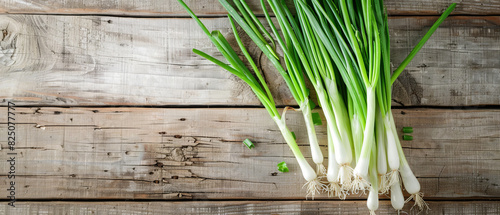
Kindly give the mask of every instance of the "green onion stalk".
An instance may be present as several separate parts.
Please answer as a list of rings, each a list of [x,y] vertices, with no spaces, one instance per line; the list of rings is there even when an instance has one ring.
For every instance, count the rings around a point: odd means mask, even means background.
[[[362,83],[365,88],[366,108],[363,136],[363,140],[360,153],[354,171],[355,184],[354,191],[365,189],[365,182],[368,178],[368,171],[370,164],[370,158],[371,150],[375,142],[374,135],[375,116],[376,104],[375,90],[379,79],[380,70],[381,48],[380,36],[378,32],[378,26],[374,23],[375,17],[371,0],[366,0],[356,1],[357,5],[352,1],[340,0],[340,9],[347,33],[347,37],[350,45],[353,51],[353,55],[356,60],[356,66],[362,78]],[[354,18],[352,21],[349,12],[349,8],[355,8],[359,17],[357,21]],[[358,40],[356,33],[364,30],[365,40]]]
[[[380,111],[379,121],[377,124],[377,135],[383,136],[384,131],[387,136],[378,138],[383,142],[379,143],[378,163],[377,167],[379,174],[387,173],[387,166],[391,169],[382,180],[385,183],[380,187],[383,187],[382,193],[387,192],[390,188],[391,192],[391,198],[395,198],[392,202],[394,208],[401,210],[403,205],[400,184],[400,176],[406,190],[411,196],[404,202],[407,202],[413,199],[420,210],[428,209],[428,206],[422,198],[423,194],[420,191],[420,185],[409,165],[404,154],[397,132],[391,108],[391,90],[392,85],[404,69],[423,46],[439,26],[454,9],[456,5],[455,3],[451,4],[429,30],[399,66],[391,76],[390,49],[390,44],[387,15],[383,10],[383,0],[377,0],[375,3],[375,11],[377,24],[381,30],[379,35],[382,39],[382,72],[377,90],[377,98]],[[384,148],[387,148],[386,153],[383,153]]]
[[[347,7],[353,7],[352,2],[348,4],[344,1],[337,2],[313,0],[311,6],[300,0],[301,9],[307,16],[309,25],[313,27],[312,31],[315,35],[316,42],[324,47],[322,54],[327,57],[335,66],[328,75],[322,75],[326,83],[335,83],[338,78],[342,80],[348,93],[342,96],[330,87],[330,97],[336,112],[337,123],[340,130],[351,135],[351,138],[345,138],[350,146],[345,148],[353,149],[355,160],[351,160],[355,165],[354,174],[348,188],[351,192],[356,193],[360,190],[365,190],[368,185],[368,171],[371,149],[374,142],[374,129],[376,102],[375,91],[380,71],[378,62],[380,61],[380,40],[378,34],[376,25],[371,24],[357,28],[355,20],[351,21]],[[366,28],[371,30],[365,37],[369,40],[360,40],[359,32]],[[361,16],[365,14],[373,19],[373,14],[360,9],[357,13]],[[344,158],[347,153],[342,151]],[[372,8],[367,3],[366,8]],[[337,152],[337,144],[334,151]],[[337,162],[342,166],[343,162]],[[347,96],[347,107],[345,100]]]
[[[336,127],[339,131],[337,138],[334,132],[329,132],[329,139],[333,139],[335,149],[329,149],[329,160],[334,156],[330,156],[335,152],[335,158],[339,162],[338,151],[346,153],[338,142],[343,142],[340,130],[347,131],[350,127],[352,134],[352,146],[356,160],[353,179],[350,190],[354,193],[368,189],[373,197],[379,192],[386,193],[389,189],[394,190],[400,175],[404,186],[412,196],[407,201],[413,198],[421,210],[427,206],[423,201],[418,181],[409,167],[401,147],[391,111],[391,85],[430,36],[454,8],[455,4],[450,6],[393,74],[390,73],[390,45],[387,19],[382,0],[333,1],[325,0],[313,0],[309,2],[302,0],[294,0],[300,27],[293,28],[294,18],[288,17],[288,22],[293,24],[288,25],[283,15],[271,5],[283,30],[291,35],[298,35],[294,45],[296,49],[302,47],[305,53],[301,60],[307,75],[313,84],[321,78],[326,86],[332,86],[338,72],[347,88],[347,109],[351,127],[338,121],[344,119],[336,113],[332,116],[328,116],[328,109],[323,108],[327,119],[337,119]],[[345,110],[345,104],[335,98],[336,94],[334,90],[327,90],[330,97],[331,110],[340,110],[334,105],[342,105]],[[315,86],[322,107],[325,103],[321,101],[324,91],[318,89],[321,84]],[[329,161],[329,168],[335,175],[339,172],[338,168],[332,168]],[[394,196],[399,198],[401,192],[394,191]],[[334,130],[332,124],[328,123],[329,131]],[[394,208],[399,207],[401,201],[396,201]],[[309,66],[313,72],[307,71]],[[372,203],[371,208],[377,208]],[[391,169],[389,173],[387,167]]]
[[[235,7],[226,0],[219,0],[228,12],[236,41],[248,61],[255,75],[246,67],[222,35],[217,31],[210,32],[184,3],[179,1],[202,28],[229,63],[224,63],[198,50],[193,51],[213,62],[237,76],[249,85],[276,123],[299,163],[304,177],[308,182],[308,195],[317,193],[322,186],[318,179],[323,167],[323,156],[317,142],[311,111],[313,102],[309,101],[309,91],[305,86],[305,76],[309,79],[313,86],[326,119],[328,138],[328,168],[326,174],[329,185],[326,189],[330,195],[344,198],[349,193],[369,191],[367,205],[372,214],[378,207],[378,194],[384,194],[390,191],[392,207],[400,211],[405,203],[413,199],[420,210],[428,208],[422,197],[419,183],[409,166],[399,141],[391,108],[392,85],[401,73],[438,27],[453,10],[456,4],[452,4],[440,17],[396,70],[391,75],[390,42],[387,17],[382,0],[293,0],[295,11],[289,9],[283,0],[267,0],[281,30],[281,34],[274,24],[265,6],[264,0],[260,0],[266,19],[278,43],[284,54],[283,58],[286,69],[282,66],[275,50],[276,44],[271,36],[252,12],[244,0],[233,0]],[[239,25],[272,63],[284,79],[292,94],[302,110],[308,131],[313,161],[318,165],[316,171],[309,165],[300,151],[292,134],[285,124],[284,117],[286,110],[280,115],[264,79],[239,38],[235,23]],[[405,202],[401,188],[401,184],[411,195]]]
[[[297,62],[297,54],[291,45],[289,37],[283,38],[278,32],[268,13],[263,0],[261,0],[261,5],[269,25],[280,47],[284,53],[284,60],[288,73],[284,72],[285,70],[279,65],[274,65],[279,71],[283,71],[281,74],[290,78],[294,86],[290,88],[293,92],[293,89],[302,89],[296,94],[300,95],[296,99],[297,103],[299,104],[305,119],[306,126],[308,133],[311,150],[312,158],[317,167],[317,174],[324,174],[326,170],[323,164],[324,157],[319,147],[314,127],[314,120],[311,120],[311,110],[314,106],[314,103],[308,99],[309,91],[305,86],[305,80],[302,74],[302,67]],[[236,0],[235,2],[238,7],[238,1],[244,4],[246,4],[244,0]],[[231,6],[221,1],[226,8],[226,9]],[[262,25],[256,18],[255,21]],[[244,22],[239,25],[244,27]],[[263,27],[262,30],[267,32]],[[251,10],[247,10],[250,14]],[[230,9],[227,10],[231,13]]]
[[[263,26],[261,22],[257,19],[244,0],[234,0],[235,8],[225,0],[218,0],[222,5],[244,31],[249,35],[252,40],[265,54],[284,79],[298,104],[305,120],[306,128],[308,133],[312,159],[316,165],[316,176],[324,174],[326,170],[323,164],[323,156],[315,133],[314,122],[311,111],[314,103],[308,99],[309,91],[306,87],[304,77],[302,74],[300,65],[297,64],[296,55],[289,45],[289,37],[281,38],[268,13],[263,0],[261,0],[261,5],[267,20],[275,36],[277,41],[284,53],[284,62],[286,66],[286,70],[282,67],[276,54],[272,55],[266,54],[266,47],[269,51],[269,44],[259,35],[261,30],[272,41],[270,34]],[[314,199],[314,195],[319,192],[322,185],[317,177],[313,180],[308,180],[307,185],[307,195],[311,195]],[[259,25],[259,30],[252,26]],[[273,50],[276,48],[273,41]]]
[[[304,79],[297,69],[289,67],[288,72],[283,68],[275,51],[275,45],[271,36],[249,8],[245,1],[234,1],[237,10],[225,0],[220,0],[220,3],[226,8],[233,32],[239,47],[245,56],[257,77],[257,80],[254,76],[239,58],[236,53],[222,35],[217,31],[210,32],[182,0],[178,1],[198,23],[230,65],[225,64],[214,58],[198,50],[194,49],[195,53],[215,63],[238,77],[247,83],[264,106],[279,128],[285,140],[291,149],[298,162],[304,177],[307,182],[307,194],[313,197],[323,187],[318,178],[318,174],[324,173],[323,156],[317,139],[311,110],[314,103],[309,100],[309,91],[306,86]],[[316,171],[310,166],[302,154],[291,131],[287,127],[285,121],[285,115],[287,108],[283,111],[283,115],[279,115],[271,93],[265,81],[253,60],[243,44],[237,30],[235,22],[240,25],[253,41],[273,64],[283,77],[293,96],[299,105],[304,117],[306,123],[313,160],[317,166]],[[290,66],[290,59],[285,58],[286,65]]]
[[[318,39],[314,32],[308,16],[311,12],[304,1],[294,1],[297,14],[297,18],[294,17],[283,1],[273,0],[268,0],[271,9],[273,10],[286,42],[282,49],[289,51],[284,54],[291,56],[293,62],[310,80],[318,96],[319,103],[322,109],[326,119],[328,132],[330,136],[328,144],[329,150],[329,169],[327,173],[327,178],[331,184],[330,188],[336,188],[329,193],[339,194],[343,191],[338,189],[339,184],[345,186],[351,183],[352,168],[350,166],[352,159],[351,142],[351,138],[349,130],[342,129],[349,125],[346,119],[347,112],[337,88],[335,80],[332,74],[335,69],[325,47]],[[275,28],[268,15],[266,15],[269,23],[274,31]],[[340,164],[339,168],[333,166]],[[275,31],[275,36],[280,34]],[[335,153],[334,157],[331,153]]]

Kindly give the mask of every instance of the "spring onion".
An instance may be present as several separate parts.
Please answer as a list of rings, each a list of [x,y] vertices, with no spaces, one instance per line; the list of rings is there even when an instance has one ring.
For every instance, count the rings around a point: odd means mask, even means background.
[[[383,70],[377,93],[378,97],[379,106],[382,112],[388,141],[387,160],[388,164],[391,169],[387,176],[388,177],[386,186],[391,188],[391,193],[394,192],[396,197],[400,199],[399,191],[394,191],[400,187],[393,185],[398,184],[400,175],[405,189],[412,195],[405,202],[411,201],[411,199],[415,200],[415,204],[420,211],[429,208],[422,198],[423,195],[420,191],[420,184],[411,170],[406,159],[397,135],[396,128],[391,110],[391,86],[404,69],[447,16],[454,10],[456,4],[454,3],[449,6],[400,65],[391,76],[390,71],[390,67],[389,40],[387,22],[387,15],[383,15],[379,12],[377,17],[380,24],[385,30],[381,31],[384,45],[382,51],[382,66]],[[396,200],[392,203],[395,209],[400,210],[400,200]],[[404,135],[403,140],[411,140],[414,138],[409,135]],[[383,2],[380,2],[379,8],[383,8]]]
[[[235,9],[227,0],[218,0],[222,5],[240,26],[250,37],[255,44],[260,48],[285,80],[292,94],[299,105],[304,117],[309,139],[310,148],[313,161],[316,165],[316,175],[324,174],[325,170],[323,163],[323,155],[319,146],[316,135],[314,126],[314,122],[311,111],[311,103],[308,98],[309,90],[305,86],[305,81],[302,73],[302,69],[298,63],[296,56],[297,54],[290,45],[290,38],[287,34],[282,37],[277,33],[277,30],[268,13],[263,0],[261,0],[261,5],[267,20],[280,46],[284,53],[284,63],[287,69],[285,70],[275,57],[265,53],[266,48],[262,45],[264,41],[258,39],[259,32],[251,28],[251,21],[260,26],[263,25],[256,19],[249,19],[245,18],[247,15],[254,16],[246,4],[244,0],[236,0],[232,1],[236,7]],[[317,178],[308,181],[308,194],[314,198],[315,193],[319,192],[320,187],[322,186]],[[265,29],[261,27],[260,31],[264,31],[266,35],[269,35]],[[275,5],[271,4],[271,8],[275,11]],[[289,15],[290,11],[281,11]]]
[[[457,4],[452,4],[434,24],[396,70],[391,75],[390,45],[388,17],[382,0],[293,0],[294,8],[289,7],[283,0],[260,0],[261,6],[272,34],[268,31],[255,15],[244,0],[218,0],[227,11],[235,38],[241,51],[249,63],[254,74],[246,67],[224,37],[217,31],[209,32],[203,24],[185,4],[182,0],[178,0],[199,24],[229,64],[224,63],[196,49],[195,53],[215,63],[244,81],[252,90],[274,120],[298,162],[308,186],[308,195],[314,195],[322,188],[331,196],[336,196],[343,199],[349,194],[368,191],[367,207],[373,215],[378,208],[378,195],[390,192],[392,206],[397,210],[401,210],[406,202],[414,200],[419,211],[429,207],[423,200],[419,182],[413,173],[405,157],[397,132],[391,108],[392,85],[405,68],[448,15],[452,12]],[[288,129],[285,122],[286,107],[281,116],[266,83],[238,35],[236,24],[238,24],[270,61],[276,70],[283,78],[303,114],[308,135],[312,158],[317,167],[316,171],[309,165],[297,146],[295,134]],[[310,99],[309,90],[306,86],[306,78],[310,81],[317,95],[319,105],[322,109],[326,121],[328,140],[328,168],[323,167],[323,155],[319,147],[314,126],[322,125],[319,113],[311,113],[315,105]],[[401,183],[411,196],[405,201],[401,188]],[[319,179],[321,174],[326,174],[327,186],[322,185]],[[266,2],[275,15],[275,23],[271,18],[266,6]],[[283,162],[278,165],[279,170],[288,171],[287,165]],[[412,127],[403,127],[403,133],[413,133]],[[402,140],[413,140],[412,136],[404,134]],[[282,50],[283,57],[278,56],[277,47]]]
[[[177,0],[198,24],[223,56],[229,63],[229,65],[224,63],[209,55],[195,48],[193,52],[209,60],[235,75],[249,85],[252,90],[268,112],[279,128],[283,136],[293,153],[301,169],[308,186],[308,195],[314,196],[321,188],[317,173],[323,169],[323,156],[321,153],[315,132],[308,95],[309,90],[305,86],[304,78],[298,73],[286,72],[284,68],[282,67],[269,43],[265,40],[260,31],[263,31],[266,36],[270,38],[269,34],[265,30],[244,1],[234,1],[242,16],[225,0],[220,1],[223,6],[229,11],[228,15],[234,35],[240,49],[249,63],[257,78],[254,75],[245,65],[236,53],[229,43],[219,31],[214,31],[210,32],[201,21],[182,0]],[[282,76],[290,89],[293,96],[301,107],[306,123],[314,162],[318,165],[316,172],[306,160],[298,147],[294,133],[291,132],[286,125],[284,117],[287,109],[283,112],[283,117],[278,112],[274,100],[266,83],[256,65],[241,41],[234,20],[238,23],[258,46],[263,53],[265,54]]]
[[[350,189],[352,170],[351,165],[352,159],[351,138],[349,130],[343,129],[349,126],[349,122],[346,117],[347,113],[342,96],[337,86],[336,80],[338,75],[334,72],[334,65],[328,53],[324,43],[318,39],[319,35],[316,35],[313,28],[320,26],[310,7],[303,1],[294,1],[297,12],[298,22],[287,10],[286,5],[277,1],[268,1],[273,11],[277,16],[278,22],[283,30],[283,34],[289,39],[290,43],[288,46],[293,48],[298,64],[302,67],[305,74],[311,82],[318,96],[320,105],[325,115],[328,130],[330,137],[328,144],[329,148],[335,147],[335,150],[329,150],[335,153],[335,160],[339,167],[339,171],[334,173],[327,173],[327,177],[332,185],[331,187],[336,187],[337,182],[343,185],[343,190]],[[335,165],[333,159],[329,159],[329,165]]]

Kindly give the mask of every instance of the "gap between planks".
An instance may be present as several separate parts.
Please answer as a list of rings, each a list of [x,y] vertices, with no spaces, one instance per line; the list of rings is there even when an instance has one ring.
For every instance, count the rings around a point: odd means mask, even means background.
[[[39,14],[77,14],[81,15],[86,14],[107,15],[140,16],[156,16],[163,17],[185,15],[186,13],[176,0],[168,0],[160,2],[152,0],[107,2],[103,3],[97,0],[92,0],[86,1],[83,5],[73,1],[55,0],[51,1],[35,0],[4,0],[0,6],[0,12],[12,14],[26,13]],[[493,0],[471,1],[442,0],[438,1],[432,0],[416,0],[412,1],[386,0],[385,4],[390,15],[438,15],[452,3],[455,2],[459,4],[454,12],[455,14],[468,15],[499,15],[500,2]],[[217,0],[204,0],[203,3],[193,4],[194,1],[184,0],[196,13],[215,16],[227,13],[225,11]],[[252,11],[258,14],[262,14],[260,3],[258,0],[248,0],[247,2]]]
[[[0,212],[7,214],[15,213],[24,214],[38,213],[42,212],[64,214],[121,214],[119,213],[134,214],[344,214],[352,215],[357,214],[368,214],[365,201],[258,201],[205,201],[174,202],[158,202],[154,201],[148,202],[124,201],[116,202],[66,202],[62,201],[46,202],[20,202],[16,208],[12,208],[5,205],[0,208]],[[428,201],[429,205],[431,209],[428,214],[449,214],[458,215],[481,214],[496,214],[500,213],[500,201],[472,201],[464,202],[444,201],[440,202],[432,201]],[[380,201],[379,208],[376,214],[394,214],[396,213],[390,204],[390,201]],[[410,204],[406,204],[403,210],[412,215],[418,212],[410,210]]]

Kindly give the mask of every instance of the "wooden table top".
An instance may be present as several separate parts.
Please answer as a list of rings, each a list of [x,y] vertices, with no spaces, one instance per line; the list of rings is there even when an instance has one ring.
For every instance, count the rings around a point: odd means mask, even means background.
[[[0,165],[3,204],[0,208],[1,214],[367,214],[365,196],[352,196],[343,202],[320,194],[314,201],[305,199],[304,182],[294,158],[274,123],[251,90],[234,76],[191,52],[194,47],[212,54],[217,52],[196,24],[174,0],[119,1],[7,0],[0,3],[0,28],[4,34],[0,43],[0,112],[0,140],[2,158],[7,157],[7,102],[15,103],[17,139],[16,190],[16,208],[7,205],[8,165]],[[421,185],[432,214],[500,214],[500,0],[463,0],[430,39],[394,84],[393,111],[397,127],[412,126],[414,141],[402,141],[406,156]],[[396,66],[402,61],[448,5],[454,2],[449,0],[418,0],[410,1],[386,0],[391,38],[391,59]],[[216,0],[186,1],[202,19],[209,29],[218,29],[230,38],[231,28],[223,9]],[[279,106],[296,105],[284,82],[250,41],[244,37],[264,74]],[[286,123],[296,134],[304,155],[310,158],[303,122],[299,113],[289,112]],[[379,214],[395,214],[388,197],[381,196]],[[322,148],[326,154],[326,128],[318,125],[317,133]],[[278,172],[275,165],[285,160],[291,170],[287,173]],[[259,0],[248,0],[251,7],[260,15]],[[257,146],[250,150],[241,143],[247,137]],[[404,210],[410,213],[411,204],[407,204]]]

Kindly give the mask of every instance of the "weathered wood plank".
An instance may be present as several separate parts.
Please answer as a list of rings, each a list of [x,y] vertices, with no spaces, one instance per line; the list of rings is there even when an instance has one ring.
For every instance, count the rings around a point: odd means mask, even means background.
[[[9,207],[4,204],[0,209],[0,213],[5,214],[66,214],[70,215],[75,214],[135,214],[139,215],[170,214],[198,214],[202,215],[209,214],[309,214],[340,214],[345,215],[368,214],[369,212],[364,201],[208,201],[156,202],[138,202],[129,201],[125,202],[18,202],[16,208]],[[473,201],[469,202],[437,201],[428,201],[429,205],[431,209],[428,214],[439,214],[464,215],[477,214],[492,215],[500,213],[500,201]],[[381,201],[377,214],[396,214],[389,201]],[[410,204],[403,209],[411,214],[418,214],[414,211],[410,211]]]
[[[18,108],[16,109],[17,135],[17,198],[22,199],[229,199],[304,199],[304,192],[301,188],[304,182],[292,155],[276,127],[263,108],[207,109],[187,108],[183,109],[129,108]],[[497,162],[500,157],[500,138],[498,130],[500,123],[500,110],[467,110],[414,109],[410,110],[394,110],[397,126],[413,126],[414,141],[403,141],[408,160],[420,182],[427,198],[481,198],[498,197],[500,193],[500,167]],[[287,114],[287,122],[291,130],[295,131],[305,156],[310,157],[303,123],[300,113],[291,112]],[[3,149],[0,153],[6,153],[6,114],[0,114],[0,143]],[[317,127],[318,137],[326,154],[325,127]],[[279,173],[275,165],[286,160],[290,169],[290,173]],[[256,147],[250,151],[240,142],[246,138],[253,140]],[[8,165],[0,165],[0,173],[8,173]],[[9,181],[2,176],[1,186],[5,187]],[[0,108],[0,113],[6,113],[6,108]]]
[[[466,106],[495,104],[500,104],[500,96],[496,93],[500,91],[500,60],[487,57],[500,55],[500,17],[486,17],[474,20],[467,17],[453,17],[449,20],[444,22],[421,51],[416,56],[395,84],[393,88],[393,99],[400,104],[407,106],[432,105],[462,105]],[[435,20],[421,17],[412,17],[411,19],[403,18],[390,20],[390,24],[394,29],[407,30],[402,34],[396,30],[391,30],[391,55],[392,63],[399,65],[415,45],[431,26]],[[492,49],[484,48],[491,45]],[[422,28],[416,26],[427,26]]]
[[[233,76],[191,52],[194,47],[214,54],[214,48],[192,19],[123,18],[88,16],[83,17],[67,16],[0,16],[0,28],[6,29],[1,48],[5,53],[0,59],[0,98],[14,98],[18,105],[61,105],[65,106],[106,105],[260,105],[259,101],[247,87]],[[500,17],[450,17],[439,29],[410,65],[395,87],[394,99],[400,104],[408,106],[431,105],[442,106],[500,104],[498,93],[500,89],[500,62],[497,57],[500,52]],[[433,23],[436,17],[395,17],[390,19],[393,63],[397,66]],[[264,57],[259,59],[260,53],[254,45],[250,49],[264,70],[278,104],[294,104],[283,81]],[[210,18],[203,20],[210,29],[219,29],[226,35],[232,38],[228,21],[224,18]]]
[[[51,1],[35,0],[4,0],[0,5],[0,12],[5,13],[29,13],[52,14],[97,14],[147,16],[171,16],[186,15],[185,11],[179,5],[176,0],[168,0],[159,2],[154,0],[134,1],[127,0],[117,1],[106,1],[104,2],[95,0],[87,1],[80,0],[76,1],[55,0]],[[493,0],[484,0],[480,1],[468,0],[455,1],[451,0],[420,0],[410,1],[386,0],[385,4],[390,15],[438,15],[452,3],[459,3],[453,14],[472,15],[499,15],[500,2]],[[191,1],[186,1],[195,12],[207,15],[224,15],[227,14],[217,0]],[[258,14],[262,13],[259,0],[247,0],[250,7]]]

